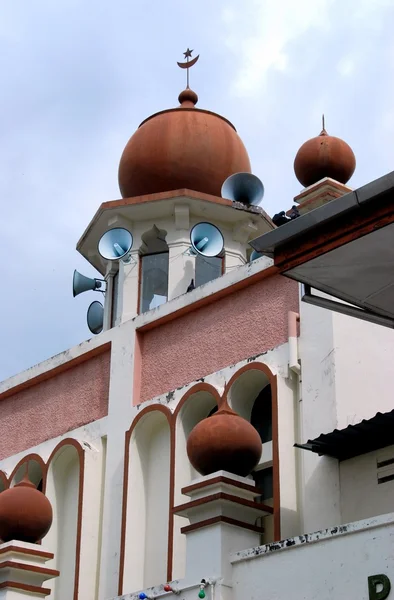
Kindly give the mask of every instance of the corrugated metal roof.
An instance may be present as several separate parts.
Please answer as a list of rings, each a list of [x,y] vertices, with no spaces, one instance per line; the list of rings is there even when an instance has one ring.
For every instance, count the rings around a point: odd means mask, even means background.
[[[316,439],[310,440],[305,444],[295,444],[296,447],[308,450],[318,454],[332,457],[340,460],[344,460],[394,444],[394,410],[384,413],[379,412],[372,418],[367,420],[363,420],[359,423],[354,425],[350,425],[345,428],[340,430],[336,429],[329,433],[319,435]]]

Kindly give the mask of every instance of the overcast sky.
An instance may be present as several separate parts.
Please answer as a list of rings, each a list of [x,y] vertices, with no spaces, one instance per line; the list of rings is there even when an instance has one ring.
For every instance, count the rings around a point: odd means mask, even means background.
[[[96,296],[91,292],[72,299],[71,282],[74,267],[90,276],[96,273],[74,249],[77,241],[101,202],[118,198],[117,171],[119,159],[127,140],[145,117],[159,110],[175,106],[186,74],[175,65],[188,45],[202,56],[191,72],[191,86],[199,94],[199,106],[221,113],[234,123],[249,152],[254,173],[262,179],[266,189],[263,205],[269,215],[291,206],[293,197],[302,189],[293,172],[293,158],[303,141],[320,133],[322,112],[326,113],[326,131],[347,141],[356,153],[357,169],[349,185],[356,188],[394,169],[394,1],[388,0],[201,0],[193,3],[181,0],[0,0],[0,56],[1,74],[0,115],[1,259],[2,263],[0,381],[91,336],[86,326],[86,308]]]

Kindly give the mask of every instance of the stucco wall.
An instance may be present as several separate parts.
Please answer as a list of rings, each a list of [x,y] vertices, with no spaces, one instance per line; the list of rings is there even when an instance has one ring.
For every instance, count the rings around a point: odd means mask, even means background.
[[[383,412],[393,410],[393,397],[391,381],[393,372],[394,336],[392,329],[373,324],[332,312],[335,353],[336,416],[336,426],[340,429],[365,419],[372,418],[378,411]]]
[[[0,400],[1,417],[0,422],[0,460],[17,453],[83,425],[104,417],[108,411],[108,399],[110,352],[107,351],[35,385]]]
[[[233,584],[234,600],[249,598],[265,600],[292,598],[294,600],[330,600],[337,598],[368,600],[368,575],[385,574],[394,584],[394,564],[392,558],[394,550],[394,513],[385,517],[362,521],[338,528],[287,540],[281,544],[257,548],[238,553],[233,564]],[[393,590],[387,599],[392,600]]]
[[[215,302],[158,327],[141,334],[141,396],[133,401],[137,403],[152,398],[162,393],[176,388],[248,357],[262,353],[287,341],[287,319],[289,310],[298,311],[298,288],[296,283],[280,276],[274,276],[235,292]]]
[[[378,469],[378,463],[394,458],[394,445],[386,448],[347,460],[340,463],[341,510],[343,522],[367,518],[372,516],[392,512],[394,504],[394,480],[378,483],[378,473],[380,478],[393,474],[394,464]]]

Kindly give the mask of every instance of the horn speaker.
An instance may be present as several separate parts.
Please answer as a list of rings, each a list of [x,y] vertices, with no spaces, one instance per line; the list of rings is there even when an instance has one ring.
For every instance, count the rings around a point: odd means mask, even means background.
[[[191,245],[194,253],[207,257],[213,257],[217,256],[222,252],[224,245],[224,241],[222,233],[217,227],[210,223],[202,222],[195,225],[191,230],[190,237]]]
[[[87,324],[89,329],[91,333],[96,334],[101,333],[103,329],[104,309],[103,305],[99,301],[94,301],[89,305],[87,312]]]
[[[262,255],[264,254],[257,252],[259,251],[253,250],[250,256],[250,262],[251,262],[265,255]]]
[[[100,254],[104,259],[113,261],[114,260],[118,260],[125,259],[132,248],[133,242],[133,236],[129,231],[123,228],[113,228],[104,233],[99,242],[98,246],[98,250]]]
[[[260,179],[256,176],[250,173],[245,173],[241,172],[232,175],[227,178],[223,184],[221,190],[221,196],[230,200],[243,203],[249,205],[258,205],[261,201],[264,195],[264,186]]]
[[[91,290],[95,291],[101,289],[102,285],[102,281],[98,279],[92,278],[87,277],[80,273],[76,270],[74,270],[73,279],[73,295],[74,297],[84,292]]]

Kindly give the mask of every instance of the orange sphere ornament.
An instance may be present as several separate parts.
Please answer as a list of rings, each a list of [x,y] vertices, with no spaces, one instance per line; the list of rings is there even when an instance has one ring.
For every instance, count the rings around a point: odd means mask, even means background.
[[[203,475],[207,475],[222,470],[241,476],[248,476],[259,462],[262,452],[262,442],[256,429],[247,421],[230,408],[226,402],[217,412],[198,423],[191,432],[187,441],[187,452],[190,462],[197,471]]]
[[[51,527],[53,516],[52,507],[47,497],[34,486],[25,475],[21,482],[17,484],[13,487],[0,493],[0,539],[4,542],[15,540],[33,543],[40,541],[47,533]]]
[[[324,127],[324,120],[323,123],[323,128],[319,136],[312,138],[304,143],[297,152],[294,163],[294,169],[296,176],[300,183],[306,187],[310,186],[324,178],[328,177],[341,183],[346,184],[353,174],[356,166],[356,161],[354,153],[348,144],[340,138],[328,135]]]

